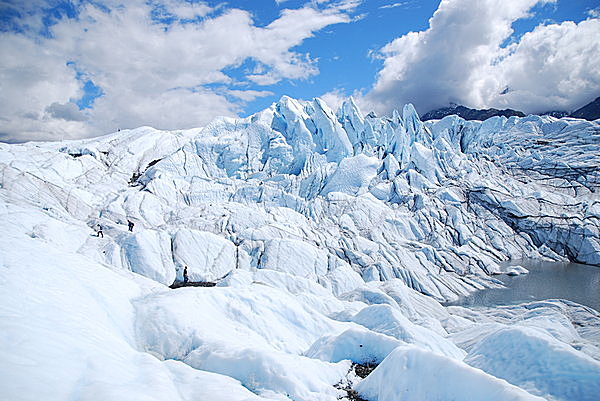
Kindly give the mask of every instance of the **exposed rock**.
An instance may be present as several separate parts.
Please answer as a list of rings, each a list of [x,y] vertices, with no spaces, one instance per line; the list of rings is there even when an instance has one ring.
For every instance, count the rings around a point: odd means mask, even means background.
[[[489,118],[497,116],[510,117],[512,116],[525,117],[524,113],[520,111],[509,109],[498,110],[494,108],[486,109],[474,109],[459,105],[453,105],[451,106],[429,111],[422,116],[422,121],[435,120],[451,115],[457,115],[466,120],[476,120],[483,121]]]

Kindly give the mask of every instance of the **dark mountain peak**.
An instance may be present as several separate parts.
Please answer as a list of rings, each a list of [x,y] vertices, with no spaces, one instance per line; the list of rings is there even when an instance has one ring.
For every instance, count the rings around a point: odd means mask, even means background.
[[[585,119],[591,121],[595,120],[600,118],[600,97],[598,97],[593,101],[570,114],[570,117]]]
[[[509,117],[514,116],[525,117],[524,113],[520,111],[509,109],[500,110],[492,108],[488,109],[473,109],[452,103],[450,106],[431,111],[422,116],[423,121],[435,119],[440,119],[448,115],[457,115],[467,120],[480,120],[482,121],[495,116],[502,116]]]
[[[526,116],[523,112],[511,109],[498,110],[493,108],[487,109],[473,109],[451,102],[449,106],[430,111],[422,116],[421,119],[423,121],[439,119],[449,115],[457,115],[467,120],[480,120],[482,121],[495,116],[503,116],[507,117],[516,116],[522,117]],[[557,110],[538,114],[542,115],[547,115],[558,118],[567,117],[579,118],[592,121],[600,118],[600,97],[597,97],[596,99],[584,106],[571,113]]]

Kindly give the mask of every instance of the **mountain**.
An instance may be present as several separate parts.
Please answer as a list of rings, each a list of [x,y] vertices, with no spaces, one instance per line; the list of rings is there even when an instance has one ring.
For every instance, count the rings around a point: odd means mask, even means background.
[[[588,104],[577,110],[573,112],[570,116],[574,118],[578,118],[585,119],[589,121],[596,120],[600,118],[600,97],[597,97],[596,99]]]
[[[422,116],[422,121],[435,120],[451,115],[457,115],[466,120],[476,120],[483,121],[496,116],[512,117],[511,116],[525,117],[525,114],[519,111],[508,109],[499,110],[494,108],[486,109],[473,109],[460,105],[453,105],[451,106],[433,110],[427,113]]]
[[[489,109],[473,109],[460,105],[451,105],[450,107],[446,107],[430,111],[422,116],[422,121],[437,120],[450,115],[457,115],[466,120],[477,120],[482,121],[497,116],[511,117],[512,116],[524,117],[525,113],[510,109],[498,110],[493,108]],[[577,110],[570,113],[566,111],[549,111],[541,114],[558,118],[569,117],[583,119],[590,121],[596,120],[600,118],[600,96],[593,101]]]
[[[244,119],[220,118],[199,129],[164,131],[143,127],[85,140],[0,145],[0,373],[0,399],[173,400],[253,400],[448,399],[495,400],[593,400],[600,389],[600,312],[568,301],[550,300],[490,309],[447,308],[441,304],[477,290],[501,286],[493,275],[525,271],[502,263],[526,257],[600,265],[600,122],[535,116],[468,121],[455,115],[423,123],[410,104],[388,118],[362,114],[351,98],[335,113],[322,100],[300,101],[285,97],[267,109]]]
[[[551,116],[557,118],[569,117],[570,115],[570,113],[566,111],[554,110],[556,111],[550,111],[542,113],[541,115],[546,115]]]

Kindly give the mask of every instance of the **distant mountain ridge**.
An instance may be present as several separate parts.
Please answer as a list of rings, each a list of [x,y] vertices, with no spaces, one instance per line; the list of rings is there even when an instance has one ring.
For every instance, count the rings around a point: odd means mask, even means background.
[[[449,115],[457,115],[466,120],[477,120],[482,121],[495,116],[502,116],[509,117],[514,116],[523,117],[527,116],[523,112],[515,110],[509,109],[498,110],[493,108],[487,109],[474,109],[459,105],[451,105],[453,106],[446,107],[431,111],[422,116],[423,121],[439,119]]]
[[[596,99],[588,104],[570,114],[570,117],[586,119],[586,120],[591,121],[595,120],[600,118],[600,97],[597,97]]]
[[[493,108],[487,109],[474,109],[459,105],[452,105],[450,106],[441,108],[427,112],[422,117],[422,121],[434,120],[442,118],[449,115],[457,115],[466,120],[477,120],[482,121],[495,116],[501,116],[510,117],[512,116],[525,117],[525,113],[517,110],[509,109],[498,110]],[[584,119],[589,121],[593,121],[600,118],[600,97],[597,97],[595,100],[580,108],[570,113],[567,111],[550,111],[543,113],[539,115],[549,115],[557,118],[570,117]]]

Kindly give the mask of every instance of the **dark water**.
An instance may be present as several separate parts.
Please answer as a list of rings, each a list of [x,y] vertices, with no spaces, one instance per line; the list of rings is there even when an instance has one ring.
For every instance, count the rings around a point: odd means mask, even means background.
[[[514,265],[520,265],[529,270],[529,274],[517,276],[500,275],[495,277],[504,283],[507,288],[491,289],[476,292],[455,302],[450,303],[447,305],[476,306],[488,306],[509,305],[538,300],[553,299],[565,299],[585,305],[600,312],[600,267],[579,264],[550,262],[535,260],[526,260],[510,263]]]

